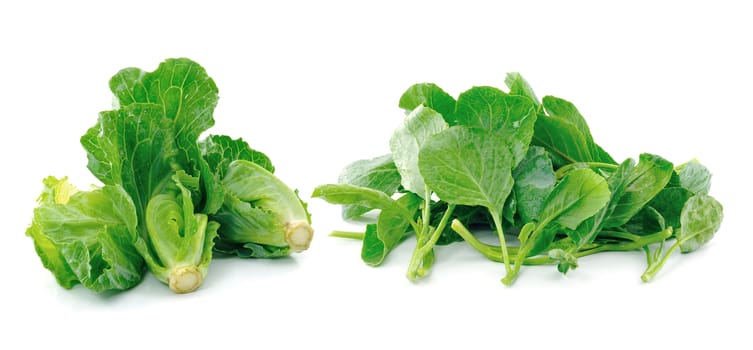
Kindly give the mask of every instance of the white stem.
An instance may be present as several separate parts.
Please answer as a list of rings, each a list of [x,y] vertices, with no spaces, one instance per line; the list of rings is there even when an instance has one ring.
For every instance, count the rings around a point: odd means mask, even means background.
[[[168,278],[168,284],[170,289],[176,293],[180,294],[194,292],[203,282],[203,275],[198,270],[196,266],[181,266],[173,269]]]
[[[308,249],[313,237],[313,229],[305,220],[301,220],[299,221],[294,221],[290,222],[285,225],[285,239],[293,252],[300,252]]]

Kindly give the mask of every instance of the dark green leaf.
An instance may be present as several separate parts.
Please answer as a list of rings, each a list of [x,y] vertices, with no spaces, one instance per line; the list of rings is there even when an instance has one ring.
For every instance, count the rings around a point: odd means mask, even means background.
[[[624,183],[624,190],[612,212],[605,220],[603,226],[605,228],[622,226],[626,223],[636,214],[658,193],[663,189],[670,179],[673,171],[673,164],[658,156],[644,153],[640,157],[638,165],[630,172],[626,183]]]
[[[544,201],[552,190],[555,184],[555,176],[552,163],[545,150],[540,147],[534,146],[529,148],[527,155],[512,172],[514,183],[513,191],[515,195],[517,212],[523,222],[530,222],[537,217],[544,203]]]

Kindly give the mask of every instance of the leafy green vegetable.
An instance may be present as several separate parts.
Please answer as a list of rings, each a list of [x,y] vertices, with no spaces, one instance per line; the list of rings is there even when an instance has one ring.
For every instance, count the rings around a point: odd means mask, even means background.
[[[436,85],[428,83],[412,85],[401,97],[399,105],[408,115],[390,139],[391,154],[354,163],[344,170],[338,185],[320,185],[312,194],[334,204],[345,205],[346,220],[376,208],[381,211],[375,223],[367,225],[365,232],[333,232],[335,237],[363,239],[362,258],[369,265],[380,266],[394,247],[415,234],[416,243],[406,275],[411,280],[426,276],[436,257],[433,247],[464,241],[488,259],[505,264],[506,274],[502,281],[509,285],[516,280],[522,265],[555,265],[564,274],[582,264],[577,259],[602,252],[642,250],[647,252],[649,267],[643,279],[649,281],[673,250],[692,251],[709,240],[717,230],[722,216],[721,205],[708,196],[710,172],[696,160],[674,168],[672,163],[658,156],[646,153],[641,154],[638,162],[628,159],[619,164],[596,142],[585,119],[572,102],[548,95],[540,101],[527,81],[519,73],[508,73],[505,80],[509,93],[490,86],[474,87],[462,93],[456,100]],[[496,231],[500,245],[483,243],[469,228],[478,228]],[[662,259],[664,243],[675,238],[675,244]],[[517,235],[517,242],[507,246],[505,234]]]
[[[421,150],[419,157],[419,167],[426,180],[428,186],[434,190],[441,199],[451,204],[471,206],[484,206],[493,218],[501,244],[506,267],[509,273],[510,268],[506,248],[501,215],[505,201],[513,186],[512,170],[513,156],[507,149],[505,140],[498,135],[485,133],[485,131],[458,126],[454,126],[430,139]]]
[[[406,233],[411,229],[412,217],[405,216],[403,210],[387,209],[381,210],[376,224],[368,225],[363,239],[364,242],[361,254],[362,260],[369,265],[374,266],[378,266],[382,264],[389,252],[407,237]],[[416,195],[409,193],[397,200],[398,204],[405,207],[407,211],[415,213],[422,202],[422,199]]]
[[[67,181],[48,178],[31,226],[27,230],[45,267],[52,271],[61,286],[69,288],[78,282],[97,292],[130,288],[142,279],[145,267],[177,293],[191,292],[200,286],[207,274],[215,241],[220,243],[218,250],[244,256],[275,257],[308,248],[312,232],[308,214],[298,196],[270,173],[274,170],[268,156],[251,148],[242,140],[220,135],[199,140],[199,136],[214,124],[213,112],[218,100],[217,87],[201,66],[186,58],[165,60],[153,73],[134,68],[122,69],[110,81],[110,88],[115,97],[112,110],[101,112],[96,124],[81,137],[81,143],[87,153],[89,169],[105,186],[90,191],[74,193]],[[257,242],[255,234],[262,229],[267,236],[280,233],[288,239],[274,248],[263,246],[267,241]],[[236,168],[254,168],[243,174],[247,179],[237,181]],[[283,229],[274,232],[266,230],[273,227]],[[228,238],[236,245],[229,247]],[[265,191],[262,199],[258,191]],[[226,225],[221,230],[219,221]],[[246,232],[252,226],[256,231]]]
[[[400,175],[402,187],[424,198],[427,190],[422,175],[419,170],[418,163],[418,158],[419,148],[432,136],[446,129],[447,125],[441,115],[427,107],[419,106],[405,118],[403,126],[397,129],[390,140],[390,147],[395,164]]]
[[[361,160],[348,164],[339,176],[338,183],[370,188],[381,191],[388,195],[394,194],[400,186],[401,182],[401,177],[390,154],[374,158]],[[352,219],[362,215],[372,210],[373,208],[355,205],[343,205],[342,215],[344,219]]]
[[[227,173],[222,181],[226,194],[226,202],[214,217],[220,224],[220,240],[241,244],[250,243],[280,247],[289,247],[292,252],[298,252],[308,249],[313,236],[313,230],[310,225],[310,217],[304,205],[296,193],[271,173],[257,164],[244,160],[237,160],[230,163]]]
[[[543,148],[536,146],[530,147],[526,156],[512,172],[514,183],[513,191],[515,195],[517,212],[523,222],[531,222],[540,212],[546,198],[555,186],[556,179],[551,160],[546,152]]]
[[[144,262],[135,249],[137,219],[133,202],[121,187],[109,185],[89,191],[82,192],[75,189],[66,178],[60,179],[49,177],[44,180],[45,189],[38,199],[40,206],[35,209],[32,224],[25,233],[32,238],[36,249],[45,267],[51,271],[61,286],[70,288],[79,283],[96,292],[130,289],[141,281]]]
[[[458,124],[477,129],[486,130],[506,139],[507,144],[513,156],[513,166],[517,165],[525,156],[532,138],[536,121],[536,111],[530,100],[524,97],[509,95],[495,88],[489,87],[475,87],[459,95],[455,116]]]
[[[708,194],[710,187],[710,181],[711,175],[710,171],[696,160],[692,160],[677,167],[677,173],[678,173],[681,186],[694,194]]]
[[[650,281],[665,263],[670,255],[679,247],[682,253],[689,253],[698,249],[713,238],[715,234],[720,228],[723,217],[723,206],[712,197],[705,194],[698,194],[687,200],[682,210],[681,219],[681,228],[675,233],[676,241],[666,252],[660,259],[657,254],[655,259],[649,258],[649,266],[641,278],[646,282]],[[661,248],[656,252],[661,254]]]
[[[450,125],[455,125],[454,121],[450,119],[456,107],[456,100],[435,84],[430,83],[414,84],[404,92],[399,101],[399,107],[410,113],[420,106],[428,107],[440,113]]]

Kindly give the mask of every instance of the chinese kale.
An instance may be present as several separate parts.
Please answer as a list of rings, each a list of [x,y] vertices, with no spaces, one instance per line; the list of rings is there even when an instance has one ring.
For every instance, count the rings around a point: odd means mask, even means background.
[[[199,141],[199,136],[214,124],[213,112],[218,100],[218,90],[214,82],[197,63],[184,58],[165,60],[153,73],[134,68],[121,69],[110,81],[110,87],[115,97],[112,110],[101,112],[96,124],[80,138],[88,157],[88,168],[104,185],[89,191],[78,191],[65,179],[47,178],[30,226],[27,230],[43,263],[55,276],[61,286],[69,288],[79,283],[96,292],[130,289],[142,280],[146,267],[158,279],[178,293],[192,292],[200,286],[207,274],[213,251],[247,257],[278,257],[307,249],[313,234],[305,205],[294,192],[273,175],[274,168],[266,155],[252,149],[241,139],[213,135]]]
[[[364,233],[335,231],[332,236],[363,239],[361,258],[372,267],[382,264],[391,250],[410,236],[415,236],[416,244],[406,275],[412,281],[428,274],[435,258],[434,247],[464,240],[490,260],[503,263],[506,272],[502,282],[508,285],[514,283],[523,265],[553,264],[563,274],[578,266],[578,258],[605,251],[645,250],[650,264],[641,279],[649,282],[678,247],[682,253],[692,252],[710,240],[719,228],[723,217],[721,205],[709,194],[711,172],[695,160],[678,166],[656,155],[642,153],[637,164],[632,158],[618,163],[596,143],[584,118],[573,104],[561,98],[546,96],[540,101],[527,83],[518,73],[509,73],[505,81],[509,92],[490,87],[472,87],[455,99],[434,84],[417,84],[409,88],[399,100],[399,106],[407,112],[403,124],[396,129],[389,142],[391,154],[352,163],[343,170],[338,184],[319,185],[312,194],[334,204],[342,204],[344,219],[354,219],[374,209],[379,209],[375,222],[367,225]],[[468,227],[496,231],[499,245],[483,243]],[[675,241],[665,253],[663,247],[670,239]],[[508,244],[511,235],[518,239]]]

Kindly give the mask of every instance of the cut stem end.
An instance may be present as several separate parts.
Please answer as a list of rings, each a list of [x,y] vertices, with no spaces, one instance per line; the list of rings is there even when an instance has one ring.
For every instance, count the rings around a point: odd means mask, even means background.
[[[173,269],[168,278],[168,285],[170,289],[176,293],[183,294],[192,292],[199,288],[203,282],[203,275],[198,270],[196,266],[184,266]]]
[[[291,251],[296,252],[300,252],[308,249],[313,237],[313,228],[305,221],[295,221],[287,224],[285,228],[286,229],[285,238],[286,241],[290,247]]]

